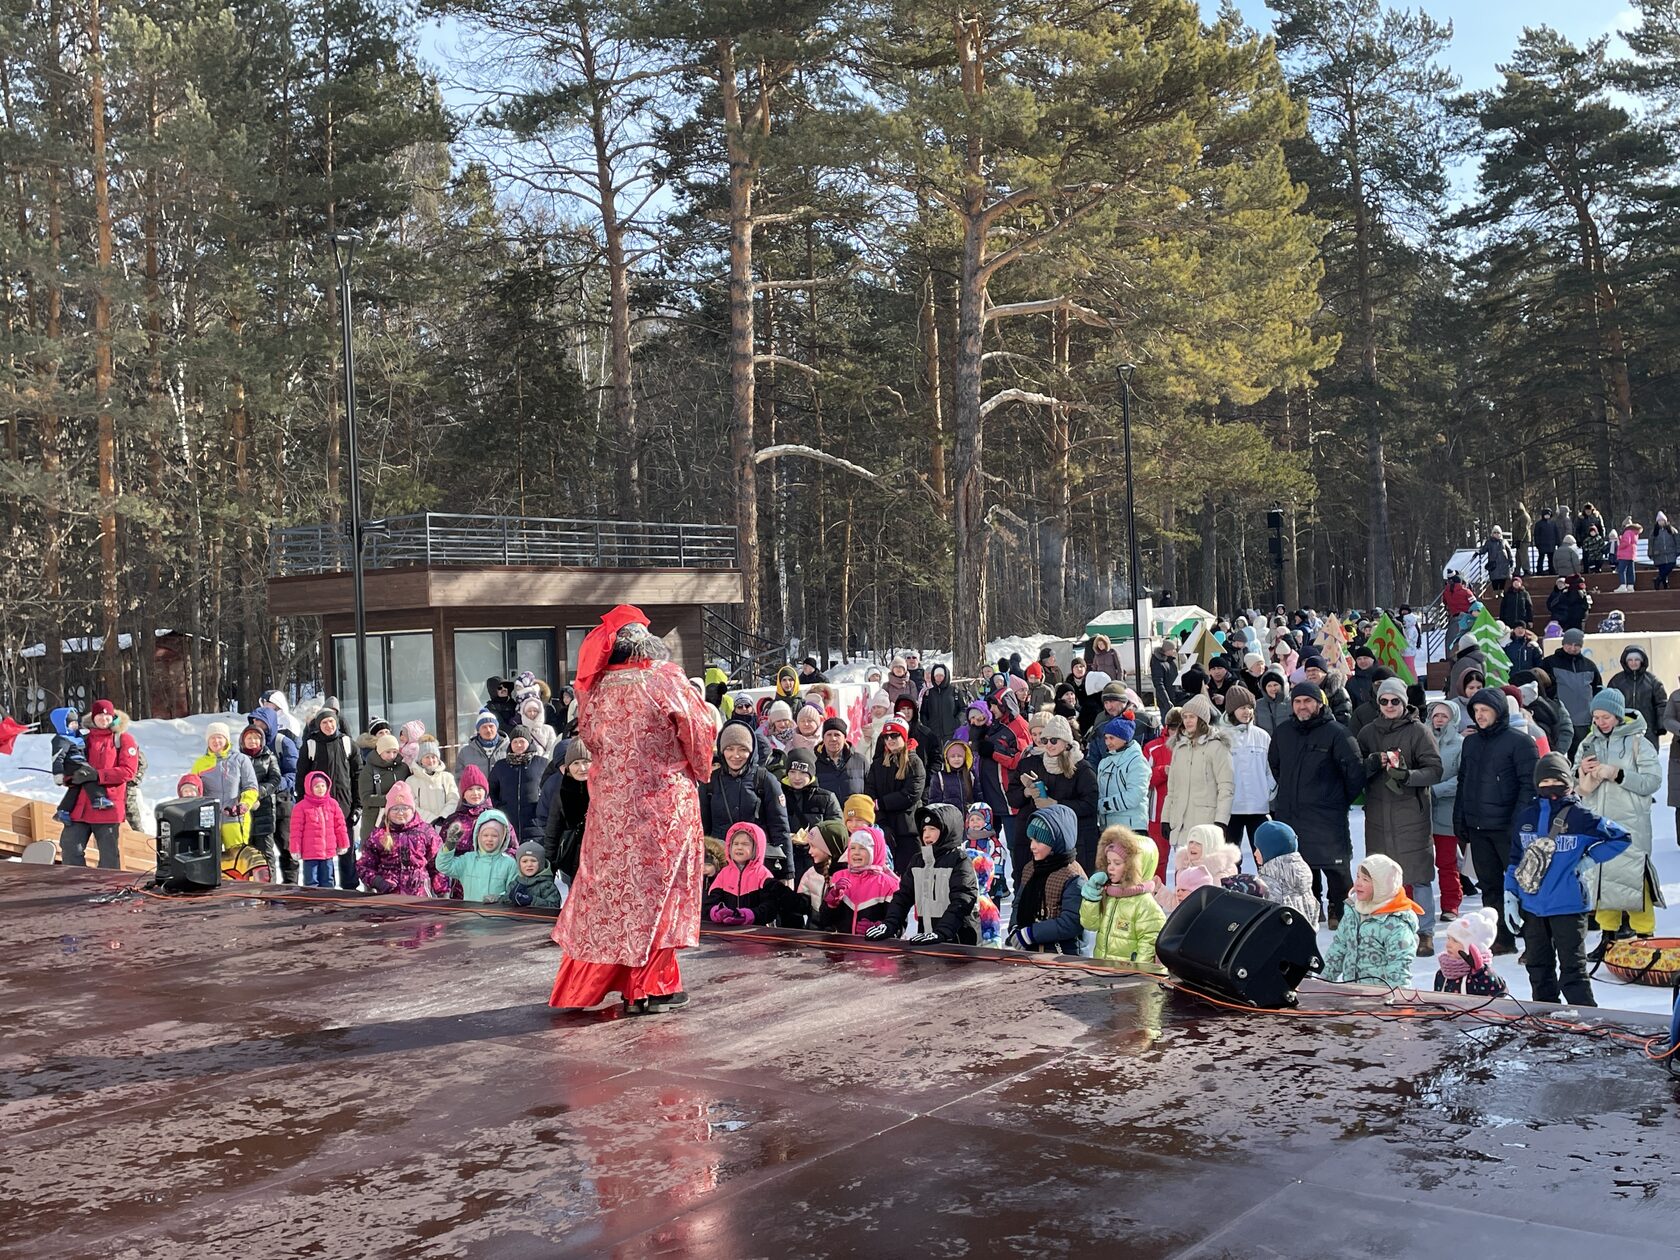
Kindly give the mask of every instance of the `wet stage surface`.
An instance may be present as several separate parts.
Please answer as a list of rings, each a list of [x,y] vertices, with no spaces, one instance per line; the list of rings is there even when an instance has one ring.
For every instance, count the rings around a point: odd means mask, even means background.
[[[1560,1033],[1350,1016],[1315,1021],[1226,1013],[1147,981],[984,962],[733,941],[710,936],[683,960],[693,1004],[681,1014],[554,1016],[544,1005],[558,959],[542,920],[493,919],[328,898],[92,901],[132,875],[0,866],[0,1255],[38,1257],[260,1257],[849,1256],[1400,1257],[1421,1256],[1673,1258],[1680,1250],[1680,1089],[1634,1048]],[[1362,1005],[1308,988],[1303,1006]],[[1654,1020],[1617,1019],[1654,1035]]]

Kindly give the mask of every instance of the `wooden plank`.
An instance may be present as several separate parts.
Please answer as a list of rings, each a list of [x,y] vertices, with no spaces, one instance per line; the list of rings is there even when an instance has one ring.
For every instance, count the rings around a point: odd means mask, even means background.
[[[13,856],[20,854],[25,845],[39,839],[59,840],[63,828],[53,816],[54,804],[0,792],[0,855]],[[153,837],[122,825],[118,834],[121,870],[153,872],[156,862],[156,844]],[[90,840],[89,849],[96,853],[96,846]]]

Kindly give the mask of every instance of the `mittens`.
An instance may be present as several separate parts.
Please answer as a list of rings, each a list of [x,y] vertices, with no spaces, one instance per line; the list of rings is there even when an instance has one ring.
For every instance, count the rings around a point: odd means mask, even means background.
[[[1513,935],[1521,934],[1523,919],[1518,894],[1507,890],[1504,895],[1504,914],[1506,925]]]
[[[744,909],[736,909],[734,922],[738,925],[749,925],[755,923],[755,914],[752,910]]]
[[[1083,883],[1080,889],[1081,895],[1084,900],[1095,902],[1101,901],[1103,897],[1103,889],[1109,880],[1106,872],[1098,872]]]
[[[720,903],[712,907],[708,916],[714,924],[728,925],[734,922],[732,909]]]

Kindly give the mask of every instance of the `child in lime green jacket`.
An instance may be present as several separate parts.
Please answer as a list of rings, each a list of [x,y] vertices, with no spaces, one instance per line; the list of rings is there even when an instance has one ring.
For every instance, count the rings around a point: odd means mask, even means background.
[[[503,900],[519,875],[518,865],[513,856],[506,852],[506,842],[510,827],[507,815],[497,809],[488,809],[480,814],[473,825],[473,848],[463,853],[455,853],[445,844],[436,855],[437,868],[441,874],[460,883],[464,902],[493,903]]]
[[[1099,840],[1098,864],[1103,867],[1083,885],[1080,919],[1083,929],[1097,933],[1093,957],[1156,972],[1163,970],[1155,959],[1156,940],[1167,918],[1153,895],[1158,852],[1155,842],[1119,825],[1106,828]]]

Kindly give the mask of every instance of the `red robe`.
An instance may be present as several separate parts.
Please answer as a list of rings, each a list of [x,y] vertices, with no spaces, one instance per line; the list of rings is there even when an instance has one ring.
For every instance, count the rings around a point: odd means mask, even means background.
[[[552,934],[566,955],[555,994],[559,998],[571,962],[635,970],[660,962],[674,974],[674,950],[698,944],[703,886],[704,844],[696,784],[710,778],[716,732],[708,708],[678,667],[670,663],[613,666],[602,673],[579,702],[578,734],[592,754],[589,809],[581,845],[579,871]]]

